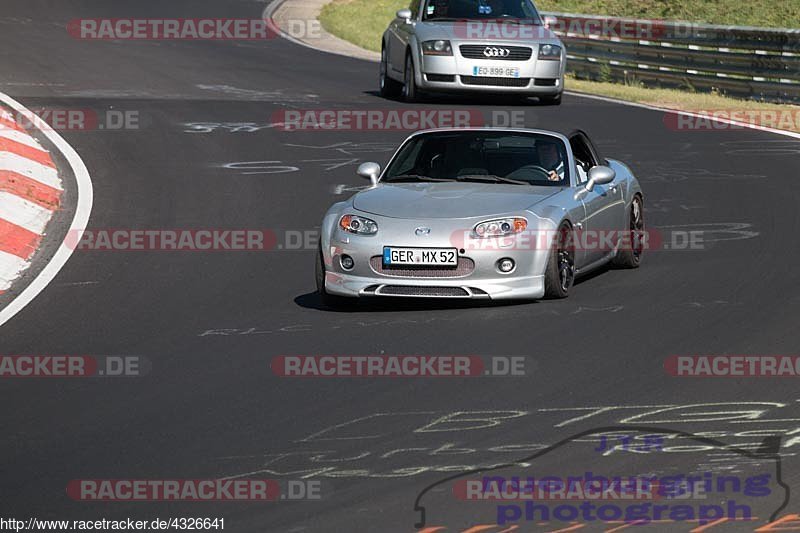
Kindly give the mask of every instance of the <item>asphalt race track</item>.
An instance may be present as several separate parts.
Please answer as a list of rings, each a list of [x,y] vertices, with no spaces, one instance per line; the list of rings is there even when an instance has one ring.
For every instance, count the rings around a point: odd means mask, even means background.
[[[430,484],[469,468],[518,460],[537,448],[597,428],[635,424],[692,433],[714,431],[724,443],[752,445],[771,432],[782,433],[783,481],[797,490],[800,468],[791,432],[800,428],[797,386],[793,379],[686,379],[667,376],[663,360],[675,354],[797,354],[800,180],[800,141],[757,131],[676,132],[666,126],[663,113],[568,94],[560,107],[440,97],[420,106],[430,108],[524,111],[526,125],[567,132],[578,127],[590,132],[605,155],[628,162],[643,184],[648,227],[703,232],[703,250],[653,250],[638,271],[607,270],[579,283],[568,300],[496,305],[407,304],[379,303],[341,312],[323,308],[314,292],[315,248],[261,252],[77,252],[46,290],[0,330],[0,352],[10,354],[138,355],[153,363],[147,376],[129,379],[4,380],[1,384],[0,510],[4,516],[74,519],[114,518],[225,517],[226,529],[237,532],[414,531],[416,495]],[[260,17],[266,4],[251,0],[67,0],[5,0],[0,8],[0,89],[29,107],[136,110],[141,118],[140,130],[61,133],[86,162],[95,188],[90,228],[267,228],[279,234],[316,231],[328,206],[366,183],[353,172],[360,161],[386,162],[406,131],[285,131],[270,125],[277,113],[294,109],[398,109],[407,105],[377,96],[377,65],[310,50],[280,38],[259,42],[77,41],[66,32],[66,22],[79,17]],[[527,376],[511,378],[429,379],[284,379],[269,370],[272,357],[295,354],[453,354],[526,357]],[[210,479],[251,474],[258,478],[323,480],[321,501],[258,503],[75,502],[64,491],[70,479]],[[658,455],[618,451],[603,457],[586,441],[568,443],[534,461],[543,470],[708,470],[712,465],[769,470],[775,465],[705,445]],[[434,491],[427,507],[427,526],[465,526],[468,518],[446,494]],[[758,511],[764,522],[781,502]],[[683,440],[667,447],[698,444]],[[795,498],[785,512],[797,511]]]

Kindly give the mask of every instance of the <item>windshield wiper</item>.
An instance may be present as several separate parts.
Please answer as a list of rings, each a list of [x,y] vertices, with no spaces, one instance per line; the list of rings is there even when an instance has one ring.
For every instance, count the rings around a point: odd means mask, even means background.
[[[415,174],[405,174],[389,177],[384,178],[381,182],[408,181],[423,181],[440,182],[453,181],[445,178],[436,178],[428,176]]]
[[[492,175],[487,175],[479,174],[477,175],[461,175],[456,178],[457,181],[485,181],[499,183],[506,183],[522,185],[531,185],[531,182],[520,180],[516,180],[509,178]]]

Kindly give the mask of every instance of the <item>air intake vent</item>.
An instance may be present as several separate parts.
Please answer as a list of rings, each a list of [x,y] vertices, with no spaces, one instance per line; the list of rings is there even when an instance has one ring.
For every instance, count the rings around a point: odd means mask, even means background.
[[[462,83],[469,85],[491,86],[508,87],[527,87],[530,83],[530,78],[504,78],[486,77],[464,76],[462,74],[461,79]]]
[[[455,82],[455,75],[435,74],[425,74],[427,81],[434,82]]]
[[[380,288],[376,293],[377,295],[390,296],[430,297],[469,297],[469,293],[465,289],[458,287],[435,287],[413,286],[394,286],[388,285]]]

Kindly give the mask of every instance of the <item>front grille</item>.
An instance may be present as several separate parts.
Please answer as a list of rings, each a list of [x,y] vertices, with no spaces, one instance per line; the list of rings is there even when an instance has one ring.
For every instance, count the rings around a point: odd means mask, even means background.
[[[380,288],[377,292],[378,295],[387,296],[408,296],[431,297],[469,297],[469,292],[462,288],[458,287],[435,287],[413,286],[396,286],[388,285]]]
[[[557,82],[557,79],[545,78],[535,78],[534,81],[534,85],[537,86],[556,86]]]
[[[434,82],[455,82],[455,75],[435,74],[425,74],[427,81]]]
[[[459,49],[463,57],[470,59],[496,60],[507,61],[528,61],[532,56],[532,49],[528,47],[497,45],[461,45]],[[484,53],[488,49],[492,50],[497,49],[503,51],[507,50],[509,54],[504,57],[489,57]]]
[[[527,87],[530,83],[530,78],[504,78],[468,76],[461,75],[461,82],[467,85],[484,86],[513,87]]]
[[[386,276],[420,278],[449,278],[464,277],[474,272],[475,264],[472,259],[464,257],[458,257],[458,266],[454,267],[416,266],[384,266],[382,256],[373,256],[370,260],[371,269],[378,274]]]

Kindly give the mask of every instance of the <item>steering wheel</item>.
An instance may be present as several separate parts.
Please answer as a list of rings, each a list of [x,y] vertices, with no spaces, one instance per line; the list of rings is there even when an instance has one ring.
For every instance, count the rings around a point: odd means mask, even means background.
[[[526,171],[534,171],[538,172],[542,174],[544,179],[549,179],[550,171],[538,165],[530,164],[519,168],[507,177],[512,178],[515,174]]]

